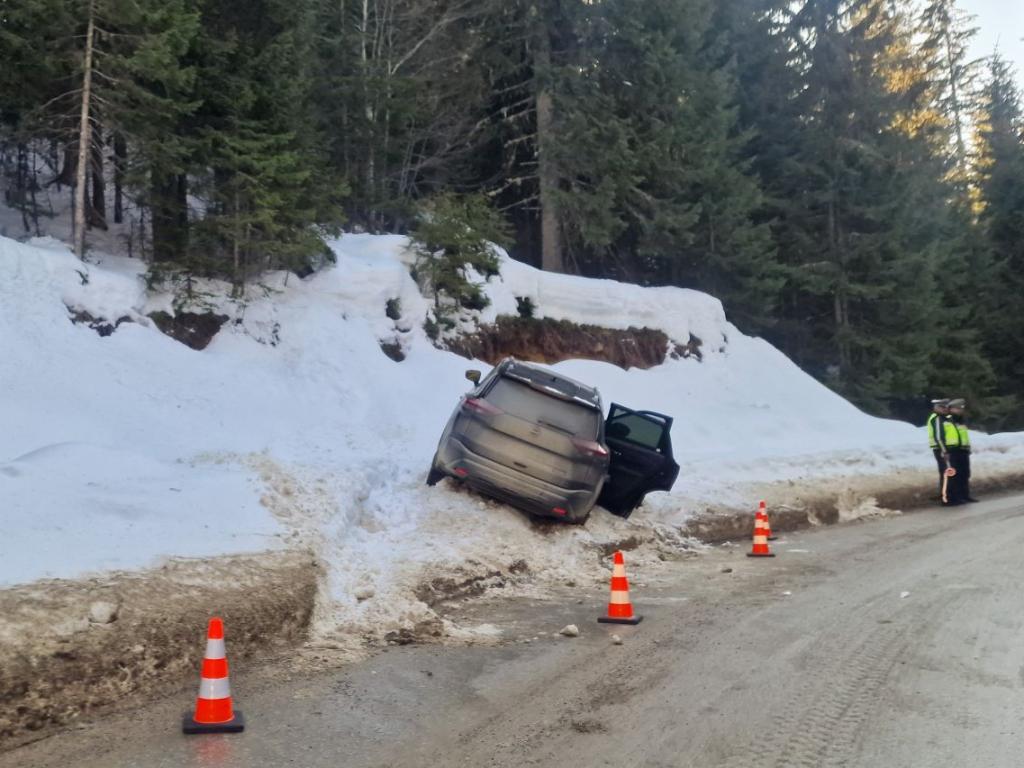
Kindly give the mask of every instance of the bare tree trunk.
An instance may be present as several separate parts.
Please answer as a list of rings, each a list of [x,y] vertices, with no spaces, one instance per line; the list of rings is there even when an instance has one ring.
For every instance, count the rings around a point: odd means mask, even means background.
[[[343,104],[341,116],[342,156],[342,165],[345,178],[352,179],[350,166],[351,152],[351,147],[348,105],[347,99]],[[347,15],[346,0],[338,0],[339,38],[342,42],[346,40],[347,24]]]
[[[173,178],[154,171],[151,174],[151,187],[149,205],[151,217],[152,245],[152,258],[155,263],[176,261],[178,257],[176,226],[173,204],[176,186]]]
[[[548,78],[551,70],[551,42],[543,13],[538,13],[535,40],[535,73],[539,73],[536,96],[537,147],[541,217],[541,266],[544,271],[565,272],[565,263],[557,205],[554,198],[558,187],[558,173],[552,157],[552,149],[554,145],[554,106]]]
[[[827,216],[829,248],[838,273],[834,290],[834,314],[839,362],[839,380],[846,384],[846,378],[851,371],[852,357],[849,336],[849,297],[846,282],[846,274],[836,200],[832,199],[828,203],[828,212]],[[833,199],[836,192],[837,181],[833,178]]]
[[[147,210],[144,206],[140,208],[139,215],[139,233],[138,233],[140,257],[143,261],[147,261],[146,238],[146,230],[147,232],[146,221]]]
[[[28,215],[27,202],[27,182],[28,149],[24,143],[18,143],[16,153],[16,169],[15,192],[15,200],[22,215],[22,221],[24,229],[26,233],[31,231]]]
[[[127,148],[124,136],[120,133],[114,133],[114,209],[113,214],[115,223],[119,224],[123,222],[123,190],[124,172],[127,154]]]
[[[188,246],[189,232],[188,209],[188,175],[183,173],[177,175],[176,182],[175,199],[175,203],[177,211],[177,222],[180,234],[182,251],[183,256]]]
[[[51,168],[55,175],[60,172],[60,145],[56,140],[52,139],[49,142],[48,164]],[[57,191],[60,191],[59,186]]]
[[[91,162],[90,166],[92,183],[92,201],[89,220],[90,226],[105,230],[108,228],[106,218],[105,186],[102,130],[97,126],[92,132]]]
[[[240,250],[241,232],[239,211],[240,203],[238,190],[236,189],[234,193],[233,205],[235,218],[235,231],[233,239],[233,297],[239,297],[239,287],[242,281],[240,255]]]
[[[366,149],[367,153],[365,171],[366,175],[365,182],[370,205],[375,207],[374,191],[376,184],[376,169],[374,145],[375,138],[374,123],[375,118],[373,105],[371,101],[369,89],[369,80],[370,76],[368,54],[369,18],[369,0],[362,0],[362,24],[360,32],[360,53],[362,69],[362,85],[367,132],[366,139]]]
[[[63,146],[63,163],[58,174],[51,183],[56,184],[59,192],[62,186],[66,186],[73,187],[77,171],[77,162],[78,150],[76,142],[71,142]]]
[[[153,249],[152,253],[154,262],[183,262],[187,254],[189,239],[187,201],[187,176],[183,174],[174,174],[166,175],[153,170],[151,174],[150,198],[149,202]]]
[[[85,241],[85,194],[87,157],[91,143],[90,103],[91,93],[94,32],[94,0],[89,0],[88,7],[87,29],[84,56],[82,96],[79,135],[78,162],[76,180],[74,215],[74,252],[80,259],[84,257]]]
[[[31,177],[29,183],[29,188],[31,199],[31,215],[36,237],[41,236],[41,231],[39,225],[39,208],[36,194],[38,187],[38,176],[37,157],[35,153],[32,153],[31,168]]]

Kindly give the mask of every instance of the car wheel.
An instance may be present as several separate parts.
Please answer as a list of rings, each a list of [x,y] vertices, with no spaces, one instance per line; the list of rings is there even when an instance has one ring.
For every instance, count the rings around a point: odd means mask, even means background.
[[[570,517],[563,518],[564,522],[571,525],[582,525],[586,523],[593,508],[591,507],[584,512]]]
[[[426,486],[434,486],[445,477],[444,471],[438,468],[436,462],[436,453],[434,459],[432,462],[426,478]]]

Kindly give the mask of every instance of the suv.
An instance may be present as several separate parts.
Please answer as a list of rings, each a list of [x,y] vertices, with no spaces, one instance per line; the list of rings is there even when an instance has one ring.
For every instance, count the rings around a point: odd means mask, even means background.
[[[445,427],[427,477],[427,484],[433,486],[446,475],[531,513],[573,522],[584,522],[596,502],[615,514],[627,518],[650,490],[670,490],[680,470],[672,455],[670,433],[672,418],[648,411],[634,411],[613,403],[605,421],[599,391],[547,369],[508,358],[499,363],[482,381],[480,371],[465,372],[475,388],[463,396]]]

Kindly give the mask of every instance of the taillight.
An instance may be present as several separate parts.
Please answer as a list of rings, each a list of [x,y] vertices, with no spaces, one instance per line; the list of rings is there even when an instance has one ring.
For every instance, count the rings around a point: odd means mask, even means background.
[[[477,413],[488,415],[497,415],[503,413],[500,409],[482,399],[476,398],[467,398],[463,403],[463,409]]]
[[[470,473],[464,468],[460,467],[456,467],[453,471],[455,475],[461,478],[465,478]]]
[[[587,455],[603,458],[608,456],[608,451],[603,445],[595,441],[586,440],[575,438],[572,441],[577,450]]]
[[[568,513],[564,508],[558,507],[552,508],[552,513],[559,516],[564,516]]]

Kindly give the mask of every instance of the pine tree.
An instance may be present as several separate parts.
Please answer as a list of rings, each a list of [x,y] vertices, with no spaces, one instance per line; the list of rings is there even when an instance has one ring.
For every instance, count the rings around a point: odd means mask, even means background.
[[[947,202],[945,219],[934,223],[940,236],[936,262],[938,273],[937,295],[939,306],[933,328],[938,341],[930,365],[929,387],[933,396],[966,396],[971,402],[972,416],[994,424],[1008,408],[1007,399],[996,394],[997,377],[981,343],[985,309],[976,300],[988,270],[989,254],[972,208],[971,155],[968,139],[971,116],[978,112],[978,62],[968,58],[969,46],[978,29],[972,25],[974,17],[963,12],[952,0],[932,0],[920,11],[920,27],[926,33],[920,49],[929,80],[927,99],[919,124],[928,134],[935,156],[944,159],[944,175],[937,185]]]
[[[118,5],[109,13],[118,26],[112,33],[112,44],[105,57],[111,72],[105,79],[104,112],[104,123],[115,136],[118,181],[135,189],[139,200],[148,205],[152,223],[152,255],[155,262],[182,261],[188,249],[188,172],[194,168],[197,138],[186,133],[182,127],[199,105],[195,90],[197,68],[193,53],[200,34],[200,11],[192,0],[104,0]]]
[[[1024,422],[1024,329],[1024,314],[1021,310],[1021,297],[1024,293],[1024,137],[1024,114],[1021,94],[1015,83],[1012,67],[997,54],[990,61],[988,79],[983,94],[981,119],[978,132],[978,181],[981,208],[979,220],[990,253],[991,265],[983,283],[984,293],[988,298],[985,315],[985,346],[995,367],[1000,391],[1014,400],[1007,404],[1008,416],[998,426],[1019,428]]]
[[[195,192],[208,203],[205,215],[196,224],[195,241],[187,252],[186,267],[200,273],[230,276],[239,294],[251,277],[269,269],[303,269],[323,255],[322,231],[316,225],[326,226],[329,231],[341,221],[333,191],[327,189],[317,168],[322,162],[316,150],[317,138],[305,117],[311,84],[309,44],[312,16],[284,0],[261,0],[256,4],[239,0],[208,0],[202,15],[202,38],[198,45],[196,94],[201,103],[187,128],[202,142],[195,163],[208,171],[197,179]]]
[[[977,108],[977,83],[980,61],[969,59],[969,47],[978,30],[973,24],[975,17],[958,8],[955,0],[929,0],[920,13],[920,25],[926,36],[922,46],[924,55],[929,59],[930,73],[934,91],[933,103],[936,111],[948,121],[951,129],[949,148],[952,154],[956,181],[962,185],[966,183],[969,167],[969,153],[967,139],[970,118]]]
[[[411,232],[411,243],[417,256],[416,269],[426,288],[433,294],[435,323],[450,323],[450,314],[459,307],[478,310],[486,307],[487,299],[480,285],[471,281],[467,267],[486,279],[498,274],[498,259],[492,244],[504,245],[507,235],[505,224],[482,195],[461,196],[444,193],[422,202],[418,222]]]
[[[794,102],[803,118],[796,151],[786,165],[786,185],[775,194],[788,200],[780,227],[790,265],[789,310],[813,330],[801,351],[801,361],[854,401],[884,414],[889,399],[919,396],[925,389],[933,340],[928,331],[936,310],[934,295],[936,236],[932,229],[943,210],[935,188],[936,168],[923,135],[910,127],[924,88],[914,77],[913,48],[905,43],[906,20],[889,3],[878,0],[832,0],[802,4],[792,16],[788,30],[803,85]]]
[[[567,259],[574,270],[649,282],[666,282],[713,291],[725,301],[728,311],[748,327],[767,321],[777,288],[771,277],[773,254],[767,227],[750,219],[761,202],[759,189],[743,156],[750,137],[739,129],[732,62],[713,23],[714,4],[703,0],[653,0],[640,7],[611,3],[577,9],[567,17],[570,27],[560,33],[564,45],[550,74],[556,144],[549,150],[559,178],[554,200]]]
[[[0,146],[0,161],[5,160],[9,146],[14,151],[13,174],[6,187],[5,203],[21,210],[25,232],[40,233],[38,221],[43,206],[35,199],[40,184],[37,172],[39,149],[62,136],[70,126],[70,118],[63,124],[54,119],[53,103],[71,88],[72,61],[66,53],[75,32],[73,9],[60,0],[21,0],[16,3],[0,2]]]
[[[75,245],[77,253],[83,252],[86,226],[93,224],[105,225],[103,203],[104,144],[106,130],[118,135],[118,152],[124,161],[130,143],[140,159],[167,148],[167,122],[175,114],[170,106],[181,93],[175,82],[183,76],[179,63],[196,31],[196,17],[184,11],[184,0],[86,0],[52,9],[52,17],[40,20],[45,45],[36,53],[45,59],[39,70],[44,80],[38,104],[26,112],[27,130],[36,137],[64,144],[65,164],[57,180],[75,186]],[[88,175],[93,179],[93,199],[89,203],[85,186]],[[122,182],[125,168],[119,169]]]
[[[803,88],[803,73],[794,59],[799,48],[794,45],[790,26],[793,10],[789,0],[723,0],[718,5],[718,26],[727,35],[735,60],[739,127],[750,137],[743,152],[762,189],[762,203],[752,211],[752,222],[769,227],[775,258],[772,268],[776,276],[775,294],[769,308],[771,321],[763,329],[765,336],[819,376],[823,368],[815,356],[813,338],[816,321],[807,316],[804,296],[787,276],[795,260],[793,255],[805,244],[800,230],[791,225],[791,216],[800,208],[804,187],[804,169],[798,160],[803,149],[800,137],[806,129],[797,96]]]

